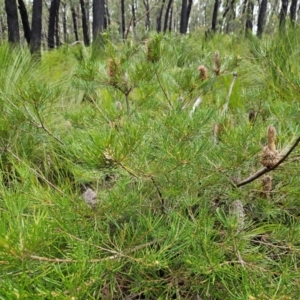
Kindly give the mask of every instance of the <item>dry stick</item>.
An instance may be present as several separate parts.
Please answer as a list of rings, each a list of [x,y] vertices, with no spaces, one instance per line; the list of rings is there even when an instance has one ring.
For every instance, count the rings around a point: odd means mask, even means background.
[[[96,263],[105,261],[112,260],[122,257],[126,257],[127,254],[133,253],[141,249],[143,249],[149,246],[151,246],[160,241],[161,240],[155,240],[142,245],[139,245],[123,253],[118,253],[118,254],[103,258],[95,259],[91,259],[87,261],[90,263]],[[43,257],[35,255],[29,255],[29,258],[40,261],[55,263],[76,263],[80,262],[80,260],[72,259],[63,259],[55,258]]]
[[[292,146],[285,155],[283,155],[281,159],[272,167],[265,167],[261,169],[255,173],[250,176],[246,179],[240,182],[235,185],[236,187],[240,187],[249,183],[260,177],[266,173],[267,173],[275,169],[283,162],[287,159],[287,158],[292,152],[300,142],[300,135],[296,140]]]
[[[229,101],[232,93],[233,87],[234,85],[238,74],[235,72],[234,71],[232,81],[230,86],[228,94],[226,100],[222,113],[223,116],[227,111],[229,106]]]
[[[30,171],[36,174],[36,176],[37,176],[44,181],[50,186],[63,195],[64,193],[62,191],[49,181],[42,175],[34,169],[32,168],[23,161],[16,155],[7,148],[6,151],[10,154],[19,162],[23,164],[30,169]]]
[[[90,98],[96,108],[102,115],[108,123],[109,124],[111,124],[111,122],[105,115],[97,104],[93,98],[92,96],[91,98]]]

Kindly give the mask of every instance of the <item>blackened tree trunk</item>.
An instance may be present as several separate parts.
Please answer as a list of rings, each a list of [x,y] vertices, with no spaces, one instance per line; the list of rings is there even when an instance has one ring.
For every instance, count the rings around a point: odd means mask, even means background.
[[[75,41],[79,41],[78,31],[77,20],[77,16],[76,11],[74,6],[72,6],[71,9],[72,14],[73,28],[74,33],[75,37]]]
[[[30,42],[31,30],[30,28],[28,16],[27,10],[25,4],[23,0],[18,0],[18,6],[22,22],[24,33],[25,38],[29,46]]]
[[[52,0],[50,7],[49,14],[48,33],[48,47],[49,49],[53,49],[55,46],[55,33],[57,21],[60,2],[60,0]]]
[[[150,11],[149,0],[144,0],[143,2],[145,7],[146,13],[145,28],[148,32],[150,29]]]
[[[104,26],[106,30],[111,23],[110,16],[110,15],[108,7],[108,3],[107,3],[108,1],[106,0],[105,3],[105,26]]]
[[[188,29],[188,25],[191,11],[193,2],[193,0],[188,0],[187,11],[187,18],[186,23],[187,21],[186,26]]]
[[[56,47],[59,47],[61,45],[60,40],[59,31],[60,33],[59,26],[60,28],[59,19],[59,10],[58,8],[57,14],[55,20],[55,41]]]
[[[19,26],[18,19],[18,14],[16,0],[5,0],[5,8],[7,16],[8,34],[8,41],[15,44],[20,42]]]
[[[180,23],[180,33],[183,34],[187,33],[187,21],[188,23],[187,16],[187,0],[182,0],[181,12]]]
[[[162,17],[165,4],[165,0],[162,0],[161,6],[157,17],[156,20],[156,30],[158,33],[161,32],[162,28]]]
[[[66,3],[64,2],[62,2],[63,8],[63,30],[64,42],[66,43],[68,41],[67,26],[67,14]]]
[[[136,13],[135,0],[132,0],[131,8],[132,12],[132,25],[134,29],[136,26]]]
[[[287,13],[288,7],[288,0],[281,0],[282,4],[280,13],[279,26],[280,30],[283,31],[285,30],[286,20]]]
[[[88,22],[86,10],[86,5],[84,1],[85,0],[80,0],[81,9],[82,17],[82,24],[83,34],[84,42],[85,46],[89,46],[90,42],[89,32],[88,27]]]
[[[254,4],[252,0],[248,0],[250,1],[247,3],[246,15],[246,19],[245,26],[246,34],[251,33],[252,33],[253,27],[253,20]]]
[[[262,0],[259,9],[258,21],[257,26],[257,36],[260,37],[261,37],[264,29],[265,23],[265,19],[267,7],[268,0]]]
[[[41,47],[42,27],[42,6],[43,0],[35,0],[33,1],[32,14],[32,27],[30,43],[30,51],[32,54],[36,54],[40,57],[41,51]]]
[[[213,32],[216,32],[217,28],[217,21],[218,13],[220,2],[219,0],[215,0],[213,12],[212,22],[212,26],[211,28]]]
[[[292,0],[290,8],[290,19],[292,23],[292,26],[296,25],[295,24],[296,19],[297,5],[298,0]]]
[[[100,38],[100,34],[103,32],[104,28],[104,23],[105,7],[104,0],[94,0],[93,3],[93,41],[95,41],[99,39]]]
[[[167,30],[168,26],[168,22],[170,14],[171,8],[173,1],[174,0],[169,0],[169,2],[168,2],[165,14],[164,25],[164,29],[163,27],[164,34]]]
[[[125,1],[123,0],[121,0],[121,30],[123,39],[125,39],[125,32],[126,31],[125,24]]]
[[[169,22],[168,31],[171,32],[172,31],[173,17],[173,6],[172,6],[170,11],[170,15]]]

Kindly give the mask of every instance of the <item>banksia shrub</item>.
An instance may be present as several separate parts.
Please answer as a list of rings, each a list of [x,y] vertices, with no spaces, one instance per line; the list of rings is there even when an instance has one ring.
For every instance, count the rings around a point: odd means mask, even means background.
[[[201,65],[198,67],[199,74],[200,73],[199,75],[201,79],[202,80],[204,81],[208,78],[207,69],[205,66]]]
[[[218,50],[216,50],[214,56],[214,71],[216,75],[220,75],[221,71],[221,66],[220,55]]]
[[[146,49],[147,61],[154,63],[155,62],[159,61],[159,60],[161,56],[161,39],[162,37],[158,35],[151,39],[147,41],[146,45]]]
[[[263,147],[263,151],[261,157],[261,161],[262,165],[268,168],[271,168],[277,164],[280,158],[278,151],[277,152],[275,143],[276,137],[276,130],[274,126],[272,125],[271,124],[268,128],[268,133],[267,131],[268,139],[268,146]]]

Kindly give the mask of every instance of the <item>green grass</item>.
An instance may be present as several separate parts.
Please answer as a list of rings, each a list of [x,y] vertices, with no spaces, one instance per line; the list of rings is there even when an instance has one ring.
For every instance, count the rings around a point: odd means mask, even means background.
[[[295,62],[300,48],[297,29],[284,36],[246,40],[233,36],[216,36],[207,42],[202,36],[152,36],[150,41],[131,46],[127,44],[112,44],[107,38],[98,58],[80,45],[61,48],[44,54],[40,62],[32,60],[28,51],[1,45],[0,50],[0,103],[2,114],[0,120],[0,285],[0,299],[275,299],[299,299],[300,224],[299,219],[299,148],[295,149],[283,164],[268,174],[272,177],[272,190],[268,196],[263,191],[262,177],[238,189],[235,185],[261,168],[260,154],[267,141],[267,128],[272,123],[277,131],[276,145],[279,151],[287,151],[299,135],[299,65]],[[96,208],[89,208],[81,194],[88,187],[98,192],[98,202]],[[215,76],[213,59],[216,49],[221,53],[221,75]],[[197,71],[198,65],[206,65],[210,77],[202,82]],[[233,207],[242,202],[244,216],[242,221]],[[190,111],[199,95],[203,100],[192,115]],[[111,78],[107,69],[109,59],[116,64]],[[255,113],[255,121],[251,123],[247,117],[252,108]],[[239,74],[230,94],[234,71]],[[222,113],[229,95],[229,110]],[[121,103],[123,109],[118,109],[117,102]]]

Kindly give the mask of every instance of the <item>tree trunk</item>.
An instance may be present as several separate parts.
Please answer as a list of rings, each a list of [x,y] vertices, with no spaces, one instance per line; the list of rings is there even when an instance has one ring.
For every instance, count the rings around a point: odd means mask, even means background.
[[[18,14],[16,0],[5,0],[5,8],[7,16],[8,34],[8,41],[15,44],[20,42],[19,26],[18,19]]]
[[[187,13],[186,28],[188,28],[189,20],[192,7],[193,1],[194,0],[188,0]]]
[[[280,14],[279,27],[281,31],[285,31],[286,19],[288,7],[288,0],[282,0],[282,4]]]
[[[88,23],[86,9],[86,5],[84,1],[85,0],[80,0],[81,9],[82,17],[82,22],[83,34],[84,42],[85,46],[89,46],[90,42],[88,27]]]
[[[28,16],[27,10],[25,4],[23,0],[18,0],[18,6],[22,22],[24,33],[25,38],[29,46],[30,42],[31,30],[30,28]]]
[[[60,43],[59,28],[60,24],[59,23],[59,7],[58,7],[56,16],[55,21],[55,41],[56,47],[58,47],[62,44]],[[59,3],[58,4],[59,6]]]
[[[64,2],[62,3],[64,8],[63,11],[63,30],[64,42],[67,43],[68,41],[67,26],[67,16],[66,3]]]
[[[136,26],[136,11],[135,4],[135,0],[132,0],[131,8],[132,12],[132,27],[135,28]]]
[[[186,34],[187,32],[187,0],[182,0],[181,12],[180,25],[180,33],[182,34]]]
[[[267,7],[267,4],[268,0],[262,0],[260,5],[258,18],[257,29],[257,36],[260,37],[261,37],[264,29],[265,23],[265,19]]]
[[[41,54],[41,47],[42,27],[42,12],[43,0],[35,0],[33,1],[32,14],[32,24],[31,28],[32,28],[31,34],[30,45],[30,52],[33,54],[37,54],[39,57]]]
[[[104,23],[105,7],[104,0],[94,0],[93,3],[93,41],[99,40],[97,39],[100,38],[100,34],[103,32],[104,28]]]
[[[162,16],[165,4],[165,0],[162,0],[162,3],[160,8],[159,13],[156,20],[156,30],[158,33],[161,32],[162,24]]]
[[[217,28],[217,21],[219,6],[220,2],[219,4],[219,0],[215,0],[213,12],[212,22],[212,26],[211,28],[213,32],[216,32]]]
[[[109,11],[108,6],[107,0],[105,2],[105,29],[109,28],[108,27],[111,23]]]
[[[49,15],[48,34],[48,47],[49,49],[53,49],[55,46],[55,34],[57,21],[60,2],[60,0],[52,0],[50,7]]]
[[[145,28],[148,32],[150,29],[150,11],[149,0],[144,0],[143,2],[145,7],[146,13]]]
[[[247,3],[246,15],[246,19],[245,26],[246,34],[251,33],[252,33],[253,27],[253,18],[254,4],[252,0],[249,0],[248,5]]]
[[[125,39],[125,30],[126,32],[125,23],[125,4],[124,2],[126,1],[122,0],[121,1],[121,26],[122,38]]]
[[[173,6],[171,6],[170,15],[169,22],[168,31],[171,32],[172,31],[173,17]]]
[[[72,15],[73,27],[73,29],[75,37],[75,41],[79,41],[78,33],[77,18],[76,10],[75,9],[73,5],[71,8]]]
[[[169,2],[168,2],[165,14],[164,25],[164,29],[163,27],[164,34],[167,30],[168,26],[168,22],[170,13],[171,7],[173,3],[173,0],[169,0]]]
[[[295,24],[296,19],[297,5],[298,0],[292,0],[290,8],[290,19],[292,23],[292,26],[296,25]]]

